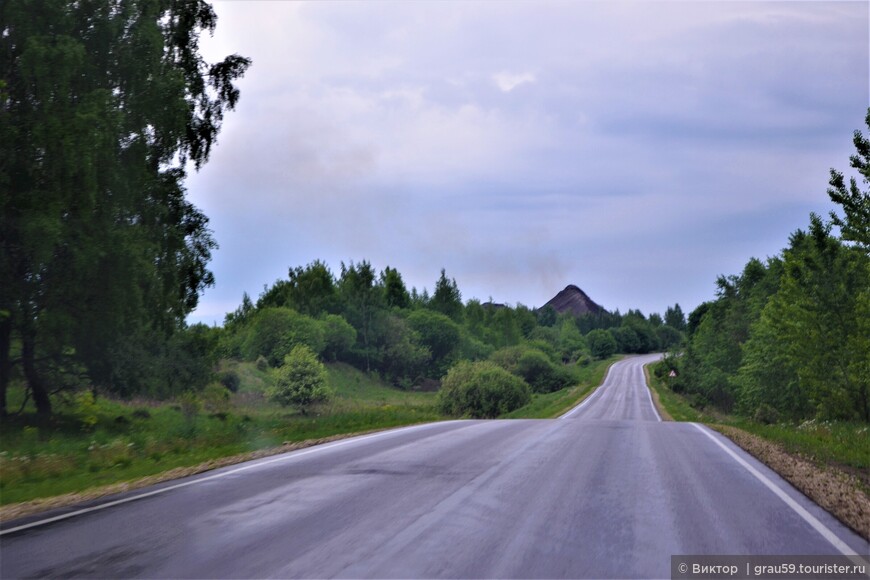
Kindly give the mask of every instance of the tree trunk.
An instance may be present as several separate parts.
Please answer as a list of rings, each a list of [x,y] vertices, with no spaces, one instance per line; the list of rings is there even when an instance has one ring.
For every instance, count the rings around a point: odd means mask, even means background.
[[[11,317],[7,315],[0,320],[0,417],[7,417],[7,388],[10,380],[11,370],[11,362],[10,358],[11,344],[11,329],[12,331]]]
[[[36,367],[35,360],[35,338],[32,333],[24,332],[22,335],[22,357],[23,371],[35,403],[38,416],[45,418],[51,414],[51,402],[46,388]]]

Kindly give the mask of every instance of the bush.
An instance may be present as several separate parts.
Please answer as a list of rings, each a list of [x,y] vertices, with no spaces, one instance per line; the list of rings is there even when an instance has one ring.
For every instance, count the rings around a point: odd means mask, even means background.
[[[204,390],[201,395],[201,401],[206,411],[212,414],[227,413],[230,406],[230,392],[223,384],[217,383],[210,383]]]
[[[757,407],[753,417],[754,421],[763,424],[773,424],[779,422],[779,412],[769,404],[763,403]]]
[[[564,388],[575,381],[572,372],[559,363],[555,363],[547,353],[538,348],[534,348],[529,344],[503,348],[490,355],[490,361],[511,373],[523,379],[531,388],[535,392],[552,392]]]
[[[325,339],[325,353],[332,361],[341,360],[345,360],[346,356],[356,342],[357,336],[356,330],[341,316],[333,314],[327,314],[321,321]]]
[[[322,324],[314,319],[287,308],[264,308],[257,313],[249,329],[244,345],[245,354],[249,360],[256,360],[258,356],[264,356],[272,367],[280,366],[284,358],[295,345],[302,344],[307,346],[316,354],[321,353],[327,345]]]
[[[529,384],[533,391],[545,393],[559,390],[571,384],[573,378],[568,371],[561,366],[557,367],[544,353],[538,350],[528,350],[519,357],[516,374],[522,378]]]
[[[268,360],[264,356],[261,355],[257,357],[255,364],[256,368],[260,371],[267,371],[270,367]]]
[[[489,360],[509,372],[516,374],[517,372],[519,360],[527,350],[527,347],[518,345],[516,346],[510,346],[499,349],[490,355]]]
[[[443,381],[438,396],[438,403],[441,411],[448,415],[457,416],[467,415],[476,418],[493,418],[521,407],[531,400],[530,389],[526,382],[493,363],[488,361],[469,362],[462,361],[450,369]]]
[[[426,309],[415,310],[407,317],[407,321],[411,328],[418,333],[420,344],[428,349],[431,356],[429,363],[428,374],[433,377],[441,376],[455,359],[455,354],[460,344],[460,327],[446,315]]]
[[[306,345],[297,345],[285,356],[283,366],[275,371],[275,384],[265,392],[270,400],[284,406],[297,406],[304,414],[309,406],[329,400],[331,394],[327,387],[327,372],[325,367],[317,358],[314,352]]]
[[[616,341],[612,334],[604,330],[598,329],[590,331],[586,337],[592,356],[598,359],[605,359],[613,355],[617,350],[618,346]]]
[[[92,390],[85,390],[75,394],[72,401],[73,413],[81,425],[83,431],[89,432],[93,430],[99,419],[99,409]]]
[[[241,381],[240,377],[236,371],[229,370],[231,371],[226,371],[220,374],[219,381],[227,390],[233,393],[239,392],[238,391]]]

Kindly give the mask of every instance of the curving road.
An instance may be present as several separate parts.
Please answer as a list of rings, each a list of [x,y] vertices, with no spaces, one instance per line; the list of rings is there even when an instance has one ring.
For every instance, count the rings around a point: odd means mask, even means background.
[[[613,366],[604,384],[585,402],[557,420],[451,421],[412,427],[342,441],[253,462],[78,507],[4,524],[0,533],[0,578],[35,576],[249,578],[275,577],[428,578],[669,578],[671,554],[830,554],[870,552],[868,544],[723,437],[695,424],[660,422],[644,383],[641,367],[656,357],[632,357]]]

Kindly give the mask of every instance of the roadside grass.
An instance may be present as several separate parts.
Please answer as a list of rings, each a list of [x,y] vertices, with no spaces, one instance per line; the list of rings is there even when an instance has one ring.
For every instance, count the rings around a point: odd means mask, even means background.
[[[102,397],[83,407],[81,401],[57,399],[56,412],[48,424],[39,425],[31,413],[8,417],[0,425],[0,505],[69,493],[157,474],[174,468],[191,466],[228,456],[275,447],[288,443],[387,428],[442,419],[435,406],[435,393],[407,392],[396,389],[347,365],[329,365],[329,379],[336,396],[328,403],[312,409],[306,415],[292,408],[282,408],[267,401],[262,393],[270,380],[267,373],[248,363],[231,363],[242,380],[238,392],[232,395],[227,409],[220,412],[208,411],[208,405],[186,404],[182,401],[159,402],[144,400],[123,401]],[[23,400],[23,388],[14,385],[9,391],[9,401],[20,405]]]
[[[552,418],[562,414],[577,404],[596,387],[601,384],[608,368],[615,362],[623,358],[622,354],[602,360],[593,362],[576,370],[577,385],[551,393],[534,393],[531,402],[523,407],[501,417],[502,418],[526,418],[539,419]]]
[[[778,444],[787,452],[799,454],[817,464],[833,466],[851,472],[864,473],[862,480],[870,484],[870,429],[870,425],[864,423],[837,421],[818,422],[814,420],[806,421],[799,424],[791,423],[763,424],[746,418],[707,411],[693,407],[688,398],[670,390],[663,380],[649,373],[649,381],[664,407],[674,420],[704,423],[714,427],[723,425],[743,430]]]

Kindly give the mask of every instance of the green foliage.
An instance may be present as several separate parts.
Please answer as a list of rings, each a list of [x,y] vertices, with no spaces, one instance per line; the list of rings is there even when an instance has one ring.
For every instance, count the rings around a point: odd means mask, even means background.
[[[569,371],[562,365],[555,365],[541,350],[525,350],[517,361],[516,374],[524,379],[530,386],[534,392],[544,393],[556,391],[571,385],[574,381]]]
[[[782,254],[765,262],[751,259],[739,276],[719,277],[717,300],[703,304],[689,315],[686,350],[678,365],[679,378],[671,385],[674,391],[687,393],[701,404],[712,404],[725,411],[732,410],[763,423],[810,419],[870,422],[870,237],[867,233],[870,222],[870,194],[860,191],[854,178],[847,189],[843,175],[832,170],[829,195],[842,208],[843,216],[831,212],[832,224],[812,214],[808,231],[796,230]],[[857,152],[850,161],[867,183],[870,161],[870,142],[857,130],[854,139]],[[832,235],[832,226],[839,226],[841,238]]]
[[[486,359],[494,352],[494,348],[476,337],[464,326],[460,328],[459,354],[460,359],[473,361]]]
[[[408,316],[407,322],[419,336],[420,344],[427,348],[431,356],[430,365],[428,371],[431,378],[437,378],[444,374],[454,361],[460,345],[460,327],[445,314],[425,309],[412,311]]]
[[[240,95],[234,84],[251,62],[235,54],[211,65],[199,53],[199,36],[216,27],[216,14],[206,2],[156,3],[145,0],[128,0],[111,7],[92,2],[4,2],[0,62],[4,82],[0,115],[0,189],[0,231],[4,232],[0,265],[0,310],[11,312],[16,337],[21,343],[22,370],[40,415],[51,414],[49,391],[76,384],[56,384],[57,377],[82,377],[109,391],[142,392],[153,386],[153,369],[174,331],[184,327],[184,320],[213,278],[206,266],[215,247],[206,216],[186,199],[184,184],[189,160],[198,169],[207,161],[227,109],[234,108]],[[0,372],[0,394],[5,394],[9,377]],[[0,359],[7,358],[9,346],[3,342]]]
[[[495,351],[489,358],[490,362],[523,379],[531,388],[534,392],[547,393],[564,388],[574,383],[575,379],[570,370],[560,363],[556,362],[543,351],[530,344],[524,344],[505,348]]]
[[[610,332],[602,329],[596,329],[589,332],[586,337],[586,341],[588,342],[591,354],[596,358],[600,360],[608,358],[617,352],[618,346],[617,341]]]
[[[656,339],[661,350],[669,350],[682,344],[684,338],[683,333],[668,324],[663,325],[655,328]]]
[[[545,327],[551,327],[555,325],[557,320],[557,312],[551,305],[547,305],[536,312],[538,326],[539,325]]]
[[[239,375],[236,371],[231,370],[220,373],[218,380],[223,387],[230,392],[234,393],[237,392],[241,383],[241,379]]]
[[[322,325],[324,333],[325,345],[324,353],[333,361],[344,360],[348,357],[355,342],[357,337],[357,332],[343,317],[333,314],[327,314],[322,319]]]
[[[609,366],[615,362],[616,358],[596,361],[577,369],[573,387],[547,393],[533,393],[531,402],[524,406],[512,412],[502,416],[502,418],[534,418],[539,419],[552,418],[562,414],[578,403],[596,386],[600,385]]]
[[[460,320],[463,313],[463,307],[461,299],[461,295],[455,279],[448,279],[446,275],[446,271],[442,269],[438,280],[436,281],[435,290],[429,303],[428,307],[454,320]]]
[[[84,431],[92,431],[98,420],[98,407],[92,390],[84,390],[75,394],[73,398],[73,412],[80,423]]]
[[[210,383],[203,391],[200,396],[201,403],[205,410],[212,414],[226,414],[230,408],[230,391],[223,385],[219,383]]]
[[[371,370],[372,360],[377,354],[376,323],[383,313],[384,301],[382,288],[375,284],[375,272],[370,263],[362,260],[358,265],[352,262],[348,265],[341,263],[341,274],[338,285],[338,289],[342,315],[357,330],[357,343],[354,350],[355,358],[364,364],[367,371]]]
[[[687,324],[685,316],[679,304],[677,303],[672,307],[668,307],[665,312],[664,320],[664,324],[682,332],[686,330]]]
[[[843,217],[832,211],[830,214],[833,224],[841,229],[843,240],[855,243],[866,252],[870,252],[870,191],[861,191],[854,177],[850,178],[847,189],[843,174],[831,168],[828,194],[832,201],[840,205],[843,211]],[[853,141],[857,152],[849,158],[851,167],[857,170],[865,185],[870,183],[870,140],[862,135],[861,131],[855,130]],[[870,128],[870,109],[869,107],[864,123]]]
[[[386,378],[394,384],[403,388],[411,387],[425,372],[431,357],[430,349],[422,345],[419,333],[405,320],[397,316],[390,315],[385,319],[381,334],[383,342],[379,358],[379,366]]]
[[[435,406],[436,393],[400,391],[363,372],[341,363],[329,366],[329,383],[335,387],[336,395],[329,403],[306,415],[289,413],[259,396],[271,381],[271,377],[256,370],[254,363],[240,362],[229,367],[241,376],[240,395],[230,398],[228,409],[204,415],[200,410],[193,421],[185,418],[177,402],[163,403],[152,401],[143,409],[141,399],[134,402],[102,396],[96,399],[96,425],[85,433],[75,415],[72,396],[58,396],[53,421],[37,429],[39,421],[30,414],[6,417],[0,422],[0,504],[5,505],[120,482],[127,482],[179,468],[187,468],[229,456],[279,447],[284,443],[387,428],[439,419]],[[210,409],[209,386],[197,395],[206,412]],[[23,387],[15,383],[10,391],[10,400],[17,402],[23,397]],[[226,388],[214,385],[224,396]]]
[[[641,342],[636,331],[631,326],[623,326],[610,328],[608,331],[611,335],[616,343],[617,347],[617,352],[630,354],[640,352],[641,346]]]
[[[818,216],[812,216],[809,233],[798,231],[792,237],[791,247],[784,252],[784,272],[778,292],[771,297],[754,326],[752,338],[746,345],[746,360],[741,369],[740,382],[743,389],[744,408],[771,402],[793,418],[807,418],[813,409],[820,418],[870,421],[870,376],[864,371],[867,357],[865,324],[861,315],[865,298],[870,290],[870,258],[858,249],[847,247],[830,235],[830,227],[823,224]],[[775,370],[779,376],[770,376]]]
[[[453,416],[468,416],[476,418],[494,418],[502,414],[510,412],[528,403],[531,398],[529,387],[524,381],[491,362],[487,361],[470,362],[462,361],[450,369],[443,381],[438,397],[439,408],[446,414]]]
[[[258,298],[257,308],[280,307],[290,308],[308,316],[316,317],[325,312],[333,312],[337,306],[337,290],[334,276],[325,263],[316,260],[304,267],[289,268],[288,280],[278,280]]]
[[[331,397],[331,393],[327,386],[327,373],[325,367],[317,358],[316,354],[307,346],[302,343],[293,347],[289,354],[285,356],[282,367],[275,371],[275,381],[273,386],[267,390],[268,399],[283,406],[294,406],[301,409],[304,414],[310,406],[327,401]]]
[[[247,336],[243,347],[246,358],[253,361],[259,356],[264,356],[272,367],[281,366],[284,358],[295,345],[303,344],[319,355],[326,348],[326,341],[323,327],[318,321],[290,309],[268,307],[258,311],[247,331]]]
[[[564,317],[559,325],[559,332],[556,345],[560,353],[563,362],[573,362],[577,361],[579,357],[589,351],[589,347],[586,340],[581,333],[573,317]]]
[[[411,298],[406,288],[400,273],[394,268],[387,267],[381,274],[380,281],[384,289],[384,293],[386,305],[391,308],[406,308],[410,306]]]

